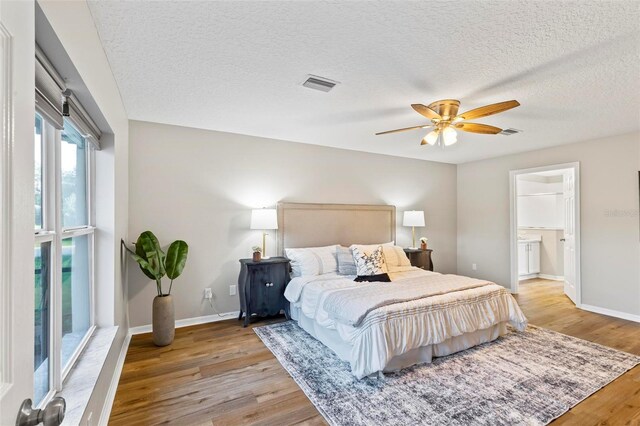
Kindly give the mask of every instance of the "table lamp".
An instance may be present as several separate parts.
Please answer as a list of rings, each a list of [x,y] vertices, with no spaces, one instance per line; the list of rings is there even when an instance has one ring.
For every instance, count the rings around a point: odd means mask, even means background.
[[[424,211],[405,211],[403,218],[403,226],[412,226],[412,248],[416,248],[415,227],[424,227],[425,225],[424,215]]]
[[[256,209],[252,210],[250,229],[263,230],[262,237],[262,258],[269,258],[266,255],[266,238],[267,234],[266,230],[274,230],[278,229],[277,217],[277,213],[276,209],[270,209],[265,208],[261,209]]]

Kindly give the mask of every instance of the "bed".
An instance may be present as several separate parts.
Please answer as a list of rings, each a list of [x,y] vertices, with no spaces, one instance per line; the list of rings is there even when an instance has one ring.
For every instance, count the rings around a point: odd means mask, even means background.
[[[507,323],[520,332],[526,328],[527,320],[514,299],[505,288],[490,282],[456,275],[435,273],[399,263],[389,266],[388,275],[392,282],[354,282],[355,276],[341,274],[331,268],[296,276],[287,285],[285,296],[289,302],[289,315],[299,326],[350,364],[352,373],[358,378],[394,371],[416,364],[431,362],[434,357],[445,356],[495,339],[508,332]],[[395,207],[328,204],[306,204],[284,203],[278,205],[278,249],[283,255],[287,247],[329,247],[348,246],[354,242],[373,245],[395,241]]]

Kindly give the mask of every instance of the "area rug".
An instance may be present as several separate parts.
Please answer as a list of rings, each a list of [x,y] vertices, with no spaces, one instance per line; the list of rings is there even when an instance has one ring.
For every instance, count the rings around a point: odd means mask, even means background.
[[[640,357],[551,331],[531,326],[524,332],[512,332],[496,340],[450,356],[434,359],[433,363],[412,367],[377,378],[356,379],[351,375],[349,364],[341,360],[330,350],[291,321],[253,329],[331,425],[545,425],[624,373],[640,363]]]

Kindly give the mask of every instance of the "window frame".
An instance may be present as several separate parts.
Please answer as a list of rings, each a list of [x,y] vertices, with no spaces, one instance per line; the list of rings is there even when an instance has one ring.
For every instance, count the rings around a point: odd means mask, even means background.
[[[86,193],[87,225],[63,228],[62,223],[62,177],[61,156],[62,130],[57,129],[40,114],[36,111],[43,123],[42,136],[42,228],[37,230],[34,222],[35,244],[50,242],[51,246],[49,325],[50,338],[49,343],[49,391],[38,403],[37,407],[44,407],[63,387],[63,382],[74,366],[96,328],[95,317],[95,196],[95,150],[87,140],[85,157],[86,173]],[[62,241],[65,239],[88,235],[89,319],[89,328],[70,357],[66,366],[62,366],[62,282],[63,278],[62,265]],[[77,129],[71,120],[65,119],[65,126],[70,125]]]

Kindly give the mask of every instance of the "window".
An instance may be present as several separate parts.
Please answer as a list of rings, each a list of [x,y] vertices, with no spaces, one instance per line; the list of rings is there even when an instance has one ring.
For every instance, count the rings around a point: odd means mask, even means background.
[[[50,359],[49,355],[50,347],[50,283],[50,242],[44,242],[42,243],[36,243],[34,252],[35,262],[35,335],[34,358],[34,400],[38,403],[45,397],[50,390]]]
[[[35,165],[34,176],[35,212],[35,243],[34,250],[35,272],[35,331],[34,354],[34,402],[42,406],[60,389],[61,385],[94,329],[93,310],[93,245],[94,229],[92,225],[91,174],[93,151],[77,127],[69,119],[64,119],[64,127],[60,130],[40,115],[35,115]]]
[[[68,367],[74,353],[81,343],[91,324],[90,313],[91,315],[90,270],[89,235],[82,235],[75,237],[62,239],[62,338],[61,353],[63,369]]]
[[[62,215],[62,224],[63,228],[71,228],[80,227],[88,225],[87,192],[87,166],[86,143],[84,139],[76,129],[65,120],[65,126],[62,135],[61,151]]]
[[[35,142],[34,151],[35,156],[34,161],[35,166],[34,177],[35,199],[35,229],[38,230],[42,229],[43,221],[43,200],[42,196],[43,168],[42,158],[43,150],[43,119],[38,115],[36,115],[35,124],[35,134],[34,138]]]

